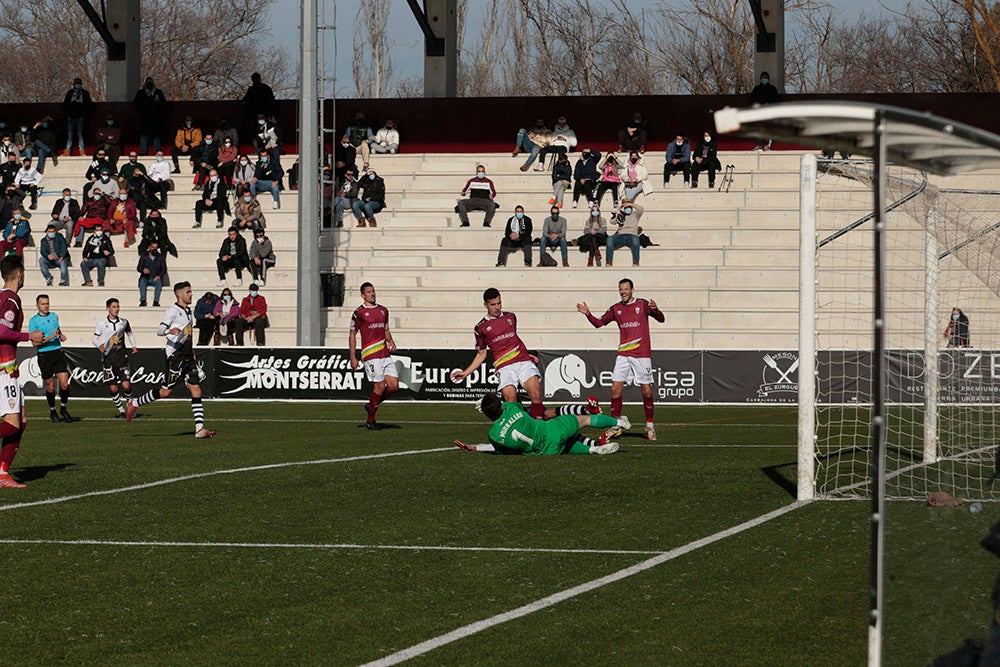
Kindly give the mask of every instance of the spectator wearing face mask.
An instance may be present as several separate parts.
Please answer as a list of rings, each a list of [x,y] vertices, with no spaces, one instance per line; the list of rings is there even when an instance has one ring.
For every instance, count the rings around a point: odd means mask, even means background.
[[[333,210],[336,228],[343,227],[344,213],[345,210],[353,210],[353,206],[358,197],[360,191],[358,182],[355,175],[356,173],[353,168],[348,168],[337,185],[336,194],[333,204]]]
[[[56,231],[62,231],[65,235],[67,242],[72,241],[72,233],[76,223],[80,216],[81,212],[80,203],[73,197],[70,188],[64,188],[62,192],[62,196],[54,202],[53,208],[51,214],[51,224]]]
[[[281,170],[280,157],[282,150],[283,135],[282,131],[276,124],[273,117],[266,117],[262,114],[258,115],[256,132],[253,138],[253,145],[255,150],[259,153],[266,151],[272,164],[274,165],[276,169]]]
[[[628,245],[632,254],[633,266],[639,266],[640,248],[639,228],[638,224],[643,212],[642,207],[636,206],[631,201],[623,200],[621,208],[612,217],[608,225],[608,229],[615,228],[615,232],[607,237],[606,246],[606,267],[613,267],[614,249]]]
[[[147,217],[147,213],[149,209],[154,207],[159,208],[160,202],[147,177],[143,175],[141,170],[135,169],[129,178],[125,181],[125,185],[129,198],[134,201],[138,210],[138,220],[143,220]]]
[[[379,154],[396,154],[399,150],[400,137],[394,120],[388,118],[383,127],[376,132],[370,144],[371,152]]]
[[[263,228],[254,231],[254,240],[249,248],[250,268],[254,280],[262,286],[266,285],[266,278],[268,269],[276,264],[276,259],[271,241],[266,235]]]
[[[18,157],[15,151],[9,151],[0,167],[0,182],[4,188],[13,185],[16,176],[23,163],[18,162]]]
[[[67,120],[67,140],[63,155],[69,156],[75,138],[76,139],[79,155],[83,156],[85,152],[84,138],[85,120],[89,115],[92,105],[91,97],[88,91],[83,88],[82,79],[78,77],[74,79],[73,85],[64,96],[63,105],[64,114]]]
[[[551,143],[540,151],[538,158],[540,162],[544,162],[545,158],[550,154],[567,156],[576,146],[578,141],[575,132],[567,125],[565,117],[561,116],[552,130],[551,139]]]
[[[152,77],[147,77],[142,88],[139,89],[133,99],[133,107],[138,120],[140,153],[146,155],[151,140],[153,152],[161,151],[161,132],[167,106],[167,102],[161,89],[157,88]]]
[[[100,228],[102,231],[106,223],[109,205],[111,198],[98,191],[93,193],[82,203],[80,214],[73,232],[75,242],[73,247],[81,247],[83,244],[84,230]]]
[[[644,116],[641,112],[635,112],[631,120],[618,132],[618,148],[619,152],[636,150],[641,154],[645,153],[648,136],[648,123]]]
[[[91,269],[97,268],[98,286],[104,286],[106,270],[113,260],[114,249],[110,239],[104,232],[103,228],[97,228],[87,240],[83,247],[83,260],[80,265],[82,276],[84,281],[81,286],[88,287],[93,286],[90,274]]]
[[[247,229],[254,230],[263,229],[266,225],[266,220],[258,200],[251,194],[249,190],[244,190],[239,197],[234,209],[234,225],[242,230]]]
[[[64,236],[58,233],[54,224],[50,223],[46,228],[46,233],[39,245],[39,267],[48,287],[53,284],[53,277],[51,273],[51,269],[58,267],[60,271],[60,286],[68,286],[69,282],[68,270],[69,266],[69,252],[67,240]]]
[[[157,204],[157,208],[163,209],[167,208],[167,193],[174,188],[169,165],[165,159],[162,151],[157,149],[153,162],[149,168],[146,177],[147,183],[153,192],[157,194],[159,199]]]
[[[682,172],[684,185],[688,185],[690,181],[691,157],[692,152],[690,142],[682,133],[678,133],[674,141],[669,144],[667,148],[663,173],[663,182],[665,187],[669,184],[670,176],[674,173],[679,171]]]
[[[263,190],[270,190],[272,197],[272,209],[280,209],[280,184],[283,174],[279,167],[271,161],[269,154],[266,150],[261,150],[254,171],[254,175],[250,182],[251,193],[256,196],[257,192]]]
[[[234,297],[231,290],[227,287],[223,290],[220,298],[213,310],[216,334],[214,344],[219,345],[221,336],[229,346],[235,345],[236,324],[239,319],[240,311],[240,304]]]
[[[221,127],[216,133],[214,142],[218,147],[218,156],[217,169],[221,178],[228,183],[233,183],[233,175],[237,165],[238,150],[238,146],[234,139],[229,136],[224,135],[220,136],[223,132]]]
[[[567,224],[566,220],[560,214],[560,210],[557,206],[553,206],[550,211],[550,216],[544,220],[539,240],[540,260],[538,266],[543,266],[542,259],[546,252],[547,246],[560,247],[563,268],[568,266]]]
[[[514,214],[507,220],[503,238],[501,239],[496,267],[506,266],[507,258],[510,253],[522,250],[524,255],[524,266],[529,268],[532,264],[531,256],[532,250],[532,219],[525,215],[523,207],[517,204]]]
[[[97,148],[105,150],[107,154],[108,161],[113,171],[117,171],[117,166],[118,160],[122,154],[121,142],[122,136],[122,130],[115,120],[113,114],[107,114],[104,125],[98,128],[95,134],[95,144]]]
[[[56,137],[53,125],[53,120],[51,116],[45,116],[36,122],[31,130],[34,138],[34,152],[37,156],[37,168],[40,173],[44,173],[45,165],[47,157],[51,156],[54,165],[58,166],[58,157],[55,150],[56,142]]]
[[[534,125],[529,128],[520,128],[517,133],[515,141],[515,147],[511,157],[516,157],[519,153],[524,152],[529,154],[528,158],[520,168],[521,171],[527,171],[531,165],[536,159],[543,148],[550,145],[552,138],[551,130],[547,128],[543,118],[537,118]],[[539,163],[540,170],[544,169],[543,165]]]
[[[579,238],[577,243],[580,251],[588,253],[587,267],[601,266],[601,249],[607,243],[607,224],[601,213],[600,209],[597,205],[593,204],[584,223],[583,233]]]
[[[621,168],[616,155],[612,153],[607,153],[597,165],[599,175],[596,193],[592,201],[600,205],[602,199],[605,193],[610,190],[613,196],[613,204],[617,209],[619,202],[619,189],[621,185]]]
[[[572,170],[569,163],[568,156],[564,154],[560,154],[553,166],[552,172],[553,196],[549,201],[550,205],[562,207],[564,199],[564,193],[572,184]]]
[[[486,177],[485,167],[481,164],[476,167],[475,176],[467,181],[460,194],[463,198],[458,200],[455,210],[459,217],[462,227],[470,226],[468,215],[469,210],[478,210],[485,211],[483,227],[490,227],[494,215],[499,206],[495,201],[496,191],[493,181]]]
[[[152,242],[156,242],[161,251],[166,252],[176,257],[178,256],[176,247],[169,238],[167,221],[158,209],[152,209],[149,213],[148,217],[144,220],[142,230],[142,237],[138,249],[139,253],[145,253]]]
[[[239,316],[237,320],[237,344],[242,347],[245,343],[245,333],[249,330],[253,330],[257,346],[265,346],[265,329],[269,324],[267,316],[267,303],[265,298],[259,294],[259,286],[253,282],[249,287],[249,293],[242,301],[240,305]]]
[[[216,306],[219,300],[219,296],[209,290],[195,303],[194,312],[195,325],[199,330],[197,346],[207,346],[212,342],[214,333],[215,345],[219,344],[218,324],[214,312]]]
[[[631,151],[628,159],[622,169],[622,176],[624,188],[623,194],[623,198],[634,202],[640,194],[648,194],[653,190],[648,179],[648,170],[645,165],[642,156],[636,151]]]
[[[358,227],[365,227],[367,222],[370,227],[377,227],[377,222],[374,215],[385,207],[385,184],[383,179],[377,174],[373,168],[368,168],[365,177],[360,181],[359,188],[360,192],[352,207],[354,214],[358,221]]]
[[[207,179],[202,189],[202,194],[195,206],[195,223],[192,228],[201,228],[203,214],[207,210],[214,210],[217,215],[217,228],[221,229],[228,204],[227,199],[228,186],[220,178],[217,171],[213,168],[209,171]]]
[[[213,134],[206,134],[203,139],[202,150],[195,164],[194,176],[192,189],[196,191],[201,189],[208,177],[210,172],[217,169],[219,158],[219,148],[214,139]]]
[[[231,126],[230,122],[226,117],[220,120],[217,130],[214,135],[215,143],[220,146],[224,146],[226,140],[228,139],[232,147],[239,151],[239,134],[237,128]]]
[[[760,82],[752,90],[749,95],[749,101],[751,106],[757,106],[775,103],[779,101],[779,93],[776,87],[770,83],[770,77],[768,71],[763,71],[760,75]],[[756,139],[754,150],[758,151],[771,149],[771,140]]]
[[[159,307],[159,301],[167,271],[166,257],[159,250],[159,244],[154,240],[149,243],[146,251],[140,254],[136,269],[139,274],[138,287],[140,299],[139,306],[144,308],[147,304],[147,295],[148,289],[151,285],[154,291],[153,300],[153,307]]]
[[[239,154],[237,158],[231,180],[232,185],[235,193],[245,190],[249,191],[255,171],[255,165],[247,155]]]
[[[138,213],[135,201],[130,198],[126,189],[122,187],[117,195],[116,199],[109,204],[107,216],[108,223],[106,231],[113,235],[123,233],[127,236],[123,244],[125,248],[135,243],[136,238]]]
[[[342,139],[334,148],[334,175],[336,179],[342,179],[347,170],[350,170],[357,174],[361,171],[356,163],[357,151],[346,139]]]
[[[194,165],[200,161],[200,153],[202,149],[203,137],[201,129],[195,125],[192,117],[188,114],[176,132],[173,146],[171,150],[171,156],[173,163],[173,173],[180,173],[179,158],[184,156]]]
[[[369,165],[370,151],[370,143],[373,137],[372,131],[365,119],[365,114],[361,112],[357,112],[354,119],[348,126],[341,140],[342,143],[346,143],[355,150],[357,154],[360,154],[363,162],[362,169],[367,169]],[[354,163],[352,159],[348,164]]]
[[[710,133],[707,129],[693,151],[691,169],[691,188],[697,188],[699,175],[702,171],[708,171],[708,189],[714,189],[716,172],[721,170],[721,163],[717,156],[717,145]]]
[[[112,177],[112,170],[109,165],[100,169],[99,176],[91,185],[89,190],[89,194],[99,193],[106,196],[111,197],[117,196],[119,189],[119,185],[116,179]]]
[[[25,196],[30,195],[31,202],[30,209],[36,211],[37,207],[39,188],[43,180],[43,176],[32,166],[30,158],[23,158],[21,167],[15,175],[14,180],[14,184],[17,189],[22,200]]]
[[[19,206],[15,206],[11,219],[6,222],[0,242],[0,256],[5,256],[12,253],[23,257],[23,249],[27,242],[30,234],[29,215]]]

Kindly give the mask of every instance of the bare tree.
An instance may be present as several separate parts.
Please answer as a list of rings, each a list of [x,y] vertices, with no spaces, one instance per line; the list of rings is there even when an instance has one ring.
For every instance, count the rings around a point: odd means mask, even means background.
[[[393,66],[389,53],[391,45],[387,31],[390,0],[361,0],[356,16],[353,37],[352,73],[358,96],[364,98],[376,98],[385,96],[389,91],[393,70]]]

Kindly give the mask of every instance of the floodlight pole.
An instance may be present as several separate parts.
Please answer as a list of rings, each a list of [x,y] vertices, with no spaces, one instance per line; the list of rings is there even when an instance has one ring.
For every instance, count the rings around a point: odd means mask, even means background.
[[[303,0],[301,4],[301,92],[299,104],[300,113],[299,152],[300,177],[298,223],[297,330],[297,346],[320,346],[319,305],[320,288],[318,239],[320,224],[319,185],[319,148],[317,140],[319,133],[317,79],[318,62],[317,53],[317,35],[318,7],[317,0]]]
[[[873,397],[871,431],[871,528],[870,603],[868,667],[879,667],[882,663],[883,603],[883,570],[885,467],[886,418],[885,407],[887,380],[886,376],[884,295],[885,283],[884,248],[886,218],[885,195],[887,185],[886,176],[887,158],[885,113],[883,109],[876,109],[874,119],[874,211],[875,215],[874,236],[874,294]]]

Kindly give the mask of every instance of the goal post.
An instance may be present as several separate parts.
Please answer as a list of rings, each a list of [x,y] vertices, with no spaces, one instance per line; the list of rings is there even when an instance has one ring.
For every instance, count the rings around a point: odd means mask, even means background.
[[[799,363],[797,447],[797,496],[799,500],[812,500],[815,493],[815,399],[815,324],[816,302],[816,194],[817,160],[814,155],[803,155],[800,164],[799,282],[799,324],[798,329],[799,351]]]

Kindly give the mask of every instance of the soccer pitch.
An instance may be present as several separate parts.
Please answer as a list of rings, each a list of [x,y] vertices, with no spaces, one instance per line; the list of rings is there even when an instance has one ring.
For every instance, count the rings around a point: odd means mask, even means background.
[[[372,433],[362,428],[362,405],[210,402],[205,409],[216,439],[196,441],[188,402],[162,402],[145,408],[131,425],[114,419],[110,401],[75,401],[71,410],[85,419],[77,424],[51,424],[42,401],[31,401],[27,434],[12,472],[29,487],[0,493],[0,553],[6,596],[0,627],[6,653],[25,663],[178,664],[353,664],[410,659],[412,664],[860,665],[866,663],[869,509],[867,501],[794,502],[795,408],[657,407],[658,443],[648,443],[639,428],[621,438],[622,450],[613,456],[505,457],[461,452],[451,441],[486,442],[487,421],[469,406],[386,402],[379,414],[389,428]],[[976,514],[900,502],[887,507],[885,665],[918,665],[988,632],[992,612],[990,595],[1000,562],[977,545],[999,514],[993,504]],[[626,405],[626,413],[638,420],[642,409]]]

